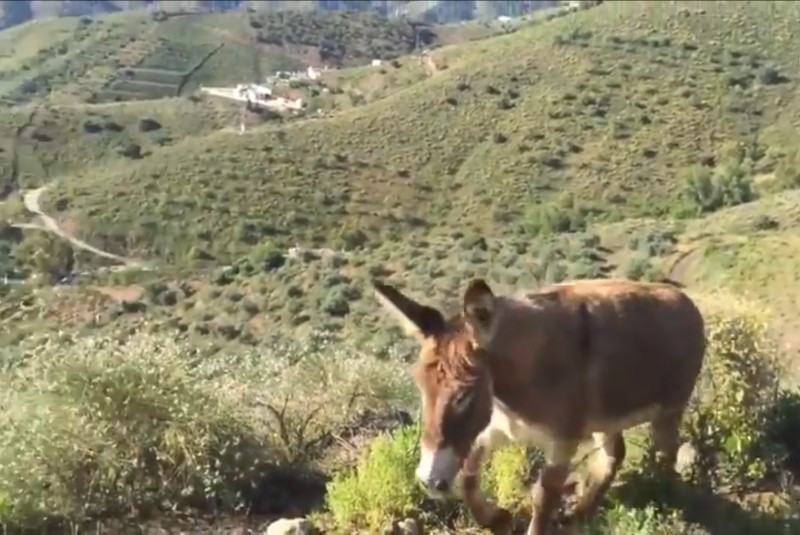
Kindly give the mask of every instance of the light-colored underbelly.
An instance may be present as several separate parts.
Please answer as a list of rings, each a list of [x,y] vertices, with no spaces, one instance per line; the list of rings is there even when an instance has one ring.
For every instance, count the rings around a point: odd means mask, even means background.
[[[543,426],[530,423],[516,414],[501,402],[495,398],[490,424],[482,431],[477,440],[479,445],[492,449],[511,442],[540,447],[546,451],[554,446],[555,438],[552,431]],[[652,406],[632,413],[621,418],[613,419],[600,419],[588,421],[582,433],[582,438],[587,440],[597,433],[609,434],[616,433],[652,420],[659,413],[660,407]]]

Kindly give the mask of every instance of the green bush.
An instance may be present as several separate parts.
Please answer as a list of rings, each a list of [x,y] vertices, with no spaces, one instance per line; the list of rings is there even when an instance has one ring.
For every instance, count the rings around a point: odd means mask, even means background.
[[[383,434],[372,441],[363,459],[355,469],[337,474],[328,485],[326,500],[335,522],[340,527],[359,527],[377,530],[393,520],[407,515],[419,507],[423,498],[422,490],[416,481],[414,473],[419,457],[420,425],[411,425],[399,429],[391,434]]]
[[[536,234],[546,235],[565,232],[575,232],[584,230],[586,227],[586,219],[584,211],[580,207],[572,205],[569,202],[565,201],[560,203],[553,203],[533,206],[528,210],[524,224],[527,231]]]
[[[199,350],[166,337],[139,334],[122,343],[110,338],[82,338],[70,343],[51,339],[33,351],[17,355],[0,371],[0,497],[0,523],[35,525],[47,519],[79,520],[88,516],[192,508],[232,511],[250,505],[256,484],[273,473],[307,473],[338,431],[353,425],[366,410],[377,411],[415,403],[404,366],[395,361],[376,361],[351,348],[333,345],[328,339],[311,339],[301,344],[278,340],[266,349],[227,355]]]
[[[768,314],[756,305],[727,297],[709,296],[699,301],[706,317],[708,346],[705,364],[698,382],[686,423],[687,431],[698,453],[692,478],[695,482],[717,488],[747,487],[762,482],[768,475],[775,475],[781,461],[786,454],[781,445],[768,440],[771,416],[782,395],[781,381],[786,371],[785,362],[768,328],[769,322]]]
[[[650,270],[651,266],[649,258],[637,257],[631,259],[626,265],[624,269],[624,276],[629,279],[634,280],[640,280],[645,278],[646,273]]]
[[[754,200],[756,196],[752,183],[750,162],[746,159],[730,158],[711,171],[708,167],[695,166],[684,171],[683,178],[686,195],[697,208],[698,213],[711,212],[726,206],[733,206]]]
[[[697,533],[699,531],[690,531],[690,527],[683,520],[680,513],[676,511],[665,512],[658,510],[654,505],[649,505],[642,509],[632,508],[621,505],[617,505],[603,512],[597,521],[585,527],[581,533],[588,535],[667,535]]]
[[[326,501],[335,522],[341,528],[357,527],[377,530],[422,508],[425,497],[414,475],[419,458],[420,427],[417,423],[398,430],[392,434],[385,434],[373,440],[357,468],[338,473],[328,485]],[[501,506],[518,514],[530,514],[530,484],[528,477],[534,458],[524,446],[512,444],[494,452],[489,462],[483,464],[481,484],[483,492]]]
[[[531,510],[530,495],[530,482],[528,476],[534,459],[529,455],[526,448],[517,444],[512,444],[495,451],[488,463],[483,466],[481,483],[482,489],[496,504],[516,514],[530,514]]]

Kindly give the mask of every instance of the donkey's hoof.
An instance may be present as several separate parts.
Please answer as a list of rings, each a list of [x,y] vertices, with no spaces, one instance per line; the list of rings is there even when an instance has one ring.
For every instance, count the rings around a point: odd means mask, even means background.
[[[513,528],[513,516],[508,510],[501,508],[497,508],[495,512],[493,513],[489,528],[494,535],[511,535]]]

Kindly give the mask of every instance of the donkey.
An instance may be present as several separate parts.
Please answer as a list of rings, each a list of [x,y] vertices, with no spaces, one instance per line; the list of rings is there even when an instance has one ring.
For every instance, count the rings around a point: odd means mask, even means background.
[[[533,514],[527,531],[528,535],[548,535],[551,531],[570,473],[570,462],[582,442],[592,439],[597,449],[590,462],[588,479],[571,514],[572,520],[590,519],[598,509],[625,456],[624,430],[649,421],[659,466],[673,474],[680,442],[679,426],[703,363],[706,343],[703,317],[691,299],[674,284],[604,279],[576,281],[552,285],[517,297],[495,295],[483,279],[474,279],[465,291],[461,312],[446,319],[439,310],[414,301],[393,287],[373,280],[376,297],[410,334],[421,341],[421,350],[412,372],[421,395],[423,428],[420,460],[415,476],[433,498],[443,498],[458,489],[478,524],[494,533],[508,533],[513,525],[510,513],[489,503],[478,490],[481,461],[495,448],[511,441],[542,447],[546,462],[532,491]],[[452,489],[459,470],[463,474],[461,488]]]

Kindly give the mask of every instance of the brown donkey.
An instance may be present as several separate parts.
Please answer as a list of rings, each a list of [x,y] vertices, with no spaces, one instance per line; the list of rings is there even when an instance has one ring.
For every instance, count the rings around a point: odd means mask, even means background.
[[[674,285],[616,280],[586,280],[553,285],[518,298],[495,295],[483,280],[473,280],[464,294],[462,311],[448,320],[437,309],[417,303],[391,286],[373,282],[379,300],[422,345],[413,373],[421,394],[423,413],[422,455],[415,475],[434,498],[447,496],[460,469],[463,475],[463,498],[479,524],[498,533],[510,531],[511,514],[488,503],[480,494],[478,476],[482,458],[498,446],[513,440],[543,447],[546,463],[532,491],[533,513],[528,535],[548,535],[566,485],[571,460],[581,442],[591,438],[598,448],[590,466],[590,477],[573,511],[574,518],[589,518],[596,511],[626,455],[622,431],[649,421],[654,442],[664,468],[674,469],[679,443],[679,425],[702,365],[705,351],[704,319],[693,301]]]

